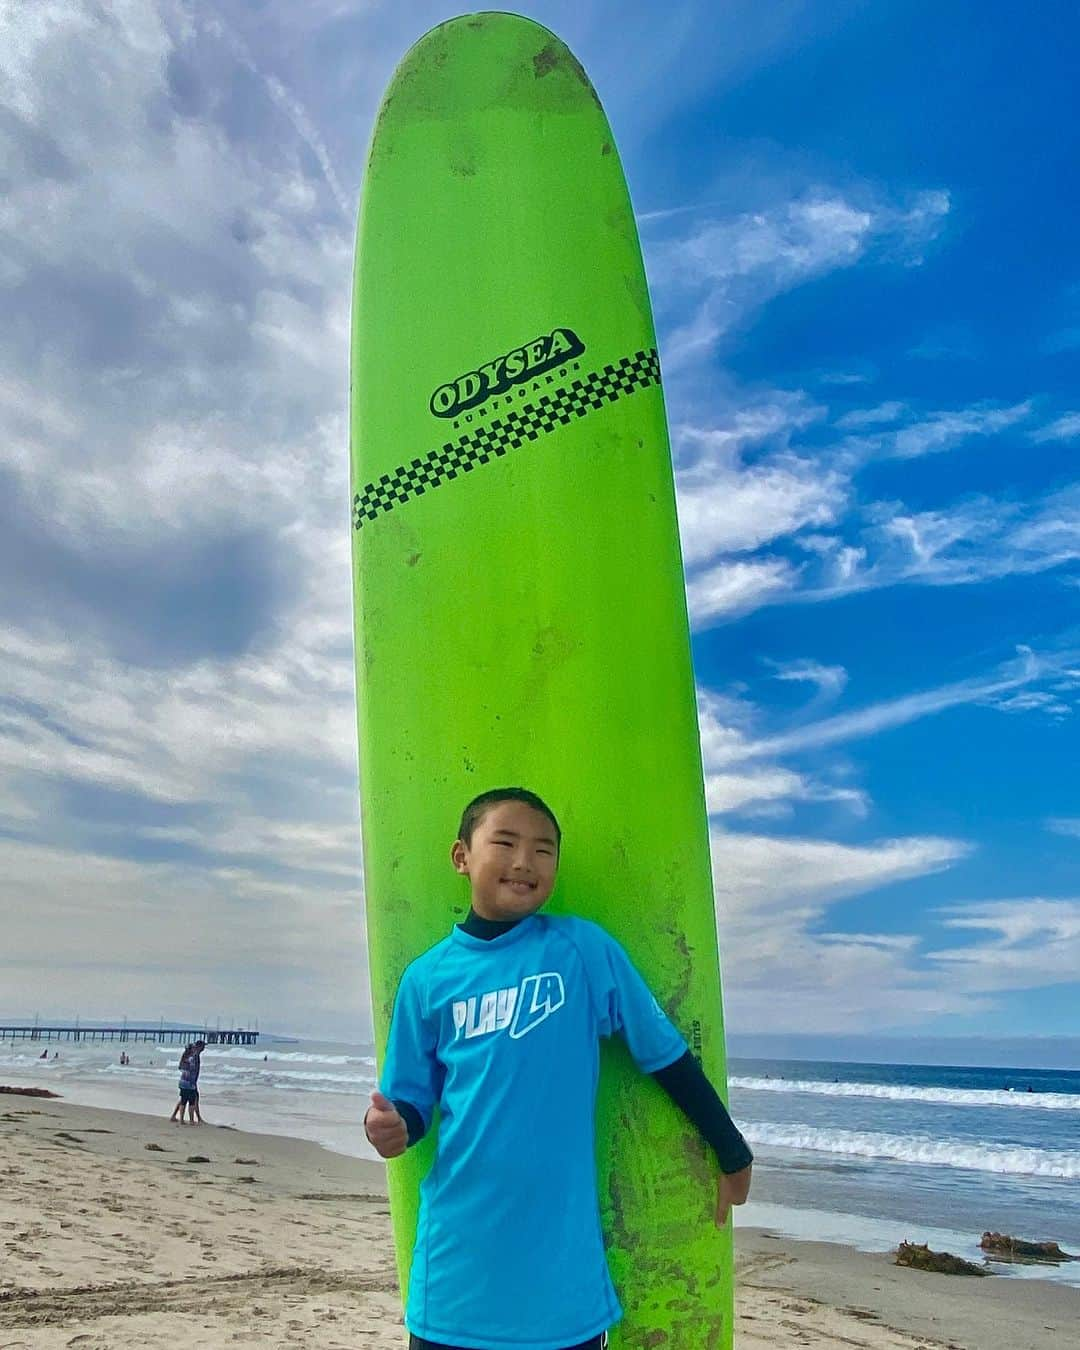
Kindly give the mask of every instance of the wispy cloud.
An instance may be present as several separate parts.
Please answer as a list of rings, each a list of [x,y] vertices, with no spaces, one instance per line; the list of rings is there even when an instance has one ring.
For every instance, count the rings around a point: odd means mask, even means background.
[[[787,769],[773,767],[741,773],[721,773],[707,774],[705,782],[707,808],[710,815],[717,816],[736,812],[743,816],[786,815],[791,813],[793,803],[835,803],[843,806],[856,817],[865,817],[869,812],[869,798],[861,789],[818,782]]]
[[[798,572],[785,558],[760,558],[752,561],[732,560],[701,571],[687,580],[687,600],[692,623],[697,627],[722,617],[728,619],[758,607],[770,598],[793,591]]]
[[[958,948],[930,951],[927,958],[947,969],[958,988],[990,992],[1039,988],[1058,983],[1076,983],[1080,969],[1080,898],[1046,899],[1039,897],[1027,897],[947,908],[942,921],[946,928],[992,933],[997,936]]]
[[[844,479],[810,460],[779,449],[750,466],[743,462],[739,448],[751,438],[726,429],[704,430],[682,426],[679,431],[680,465],[677,476],[678,506],[685,561],[690,567],[723,552],[744,552],[804,528],[833,524],[846,503]]]
[[[936,412],[908,423],[896,429],[849,441],[848,448],[859,452],[905,459],[917,458],[932,453],[939,453],[953,449],[971,438],[991,436],[1009,428],[1029,417],[1032,411],[1032,402],[1027,401],[1009,406],[987,406],[958,410]],[[899,415],[898,411],[893,417],[876,419],[896,421]],[[859,414],[848,414],[847,425],[853,425],[850,418]],[[867,416],[876,410],[868,410]]]
[[[898,401],[887,401],[865,409],[856,409],[838,418],[835,423],[836,427],[842,430],[859,429],[866,427],[893,423],[906,415],[909,411],[906,404]]]
[[[820,931],[830,905],[841,899],[941,871],[961,863],[972,851],[964,841],[925,837],[890,840],[855,846],[820,840],[745,834],[714,828],[711,841],[719,927],[724,951],[739,954],[725,965],[725,1000],[731,1029],[790,1030],[790,1004],[794,1000],[806,1025],[831,1033],[849,1030],[855,1017],[863,1030],[922,1025],[947,1014],[976,1012],[989,1005],[976,991],[956,991],[945,977],[919,969],[912,957],[919,940],[912,934],[832,933]]]
[[[847,671],[841,666],[827,666],[809,658],[795,661],[783,662],[767,660],[767,664],[773,668],[775,679],[785,682],[808,683],[813,684],[822,695],[836,695],[845,688],[848,678]]]
[[[1021,648],[1018,657],[986,675],[907,695],[821,720],[785,733],[756,740],[741,739],[726,746],[726,763],[731,764],[746,760],[780,756],[869,737],[954,707],[984,701],[1027,686],[1061,668],[1058,661]]]
[[[1047,828],[1056,833],[1070,837],[1080,838],[1080,817],[1071,818],[1065,817],[1060,817],[1047,820]]]
[[[869,813],[869,796],[859,787],[800,772],[776,764],[746,763],[753,758],[754,728],[760,712],[746,702],[699,687],[698,702],[707,805],[710,815],[738,814],[744,816],[789,815],[796,803],[834,803],[860,819]]]
[[[1031,439],[1038,443],[1056,440],[1071,440],[1080,435],[1080,412],[1071,412],[1061,416],[1045,426],[1034,430],[1031,434]]]
[[[672,374],[711,353],[720,337],[770,298],[830,271],[851,267],[865,258],[915,265],[922,261],[926,248],[938,234],[950,208],[948,193],[936,190],[920,193],[905,207],[868,199],[861,203],[824,190],[762,211],[702,222],[692,232],[654,244],[650,250],[650,271],[658,292],[698,296],[693,316],[670,330],[662,348],[666,367]]]
[[[898,585],[958,586],[1049,571],[1080,560],[1080,488],[1069,486],[1046,496],[1026,501],[974,497],[949,506],[914,512],[897,502],[878,502],[862,509],[862,526],[853,512],[844,520],[845,534],[810,531],[797,532],[792,543],[807,556],[801,565],[782,559],[786,566],[773,583],[742,599],[734,612],[745,613],[748,605],[827,602],[843,596]],[[699,629],[730,617],[722,604],[712,608],[703,604],[693,614]],[[724,564],[715,569],[722,579]]]
[[[225,22],[220,13],[203,19],[207,32],[224,41],[233,53],[241,67],[248,71],[263,83],[271,99],[282,110],[301,141],[309,150],[318,164],[328,187],[345,221],[353,221],[354,204],[342,186],[328,149],[310,115],[296,95],[276,76],[259,67],[247,46],[234,28]]]

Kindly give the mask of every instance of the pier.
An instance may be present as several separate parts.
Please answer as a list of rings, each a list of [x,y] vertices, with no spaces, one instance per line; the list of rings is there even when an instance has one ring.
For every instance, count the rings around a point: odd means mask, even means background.
[[[40,1042],[62,1041],[91,1042],[156,1042],[189,1044],[201,1039],[208,1045],[256,1045],[259,1034],[258,1030],[236,1029],[187,1029],[161,1026],[151,1027],[52,1026],[35,1024],[30,1026],[0,1026],[0,1040]]]

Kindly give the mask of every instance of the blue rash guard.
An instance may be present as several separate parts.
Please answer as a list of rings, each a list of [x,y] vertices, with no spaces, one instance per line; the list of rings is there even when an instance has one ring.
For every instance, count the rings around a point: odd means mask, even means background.
[[[405,1320],[410,1333],[431,1341],[486,1350],[556,1350],[593,1338],[622,1317],[604,1253],[597,1193],[594,1114],[600,1039],[619,1032],[643,1073],[654,1073],[685,1056],[688,1048],[618,943],[596,924],[579,918],[534,914],[490,941],[457,928],[407,968],[399,984],[380,1087],[385,1096],[413,1104],[428,1128],[435,1105],[440,1107],[437,1157],[422,1185]]]

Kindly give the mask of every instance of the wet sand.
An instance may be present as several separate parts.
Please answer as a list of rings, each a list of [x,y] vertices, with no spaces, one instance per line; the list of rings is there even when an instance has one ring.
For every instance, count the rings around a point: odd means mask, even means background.
[[[210,1350],[241,1346],[390,1350],[405,1347],[382,1165],[339,1155],[303,1141],[206,1126],[172,1125],[167,1119],[73,1105],[63,1101],[0,1095],[0,1350],[156,1350],[188,1339]],[[1073,1344],[1080,1319],[1080,1290],[1034,1281],[945,1277],[895,1267],[888,1256],[864,1255],[836,1245],[791,1241],[763,1230],[739,1229],[736,1344],[743,1350],[836,1347],[888,1350],[920,1346],[988,1350],[1057,1350]]]

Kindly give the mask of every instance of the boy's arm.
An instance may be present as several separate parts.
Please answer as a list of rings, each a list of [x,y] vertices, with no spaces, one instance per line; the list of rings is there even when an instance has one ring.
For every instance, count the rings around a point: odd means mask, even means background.
[[[691,1052],[687,1051],[683,1056],[665,1068],[654,1071],[652,1076],[664,1089],[715,1152],[722,1172],[730,1175],[747,1168],[753,1161],[753,1155],[745,1140],[734,1124],[722,1101]]]
[[[599,1032],[605,1037],[617,1031],[625,1040],[635,1062],[642,1071],[658,1079],[716,1152],[721,1170],[718,1186],[716,1216],[718,1225],[725,1225],[731,1205],[744,1203],[749,1191],[752,1154],[680,1035],[621,946],[606,933],[600,982]]]
[[[692,1054],[688,1050],[681,1058],[651,1074],[688,1118],[717,1156],[720,1172],[717,1182],[715,1220],[718,1227],[726,1227],[731,1207],[744,1204],[748,1198],[751,1184],[753,1155],[745,1140],[732,1121],[721,1099]]]
[[[404,974],[397,992],[380,1082],[382,1090],[373,1094],[373,1104],[365,1114],[364,1123],[369,1140],[383,1156],[395,1156],[418,1141],[426,1133],[441,1087],[441,1069],[436,1056],[436,1033],[433,1023],[424,1014],[422,992],[411,966]],[[384,1153],[384,1145],[393,1151]]]

